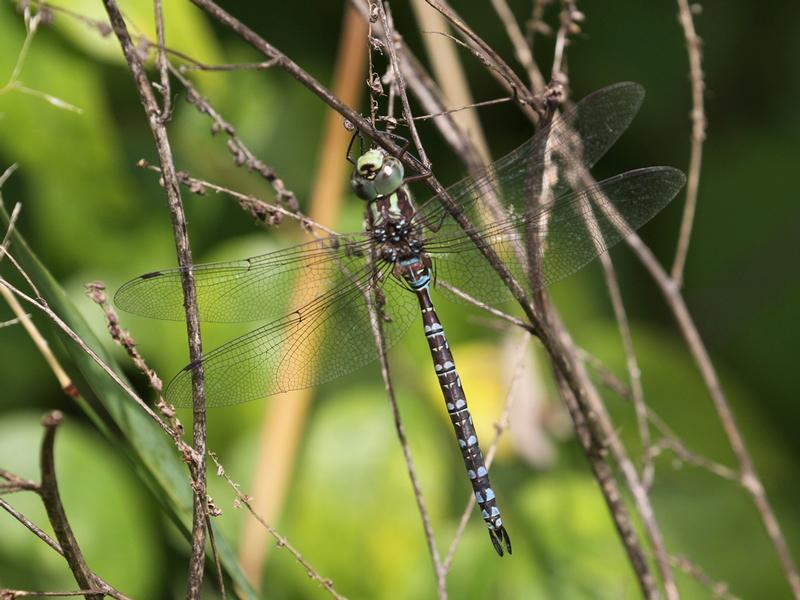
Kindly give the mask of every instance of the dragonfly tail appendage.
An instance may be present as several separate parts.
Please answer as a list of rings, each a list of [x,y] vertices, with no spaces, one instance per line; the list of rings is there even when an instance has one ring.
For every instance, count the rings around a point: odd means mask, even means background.
[[[504,526],[502,525],[494,528],[489,527],[489,535],[492,543],[498,555],[502,557],[504,554],[504,546],[506,551],[510,556],[512,553],[512,547],[510,538]]]

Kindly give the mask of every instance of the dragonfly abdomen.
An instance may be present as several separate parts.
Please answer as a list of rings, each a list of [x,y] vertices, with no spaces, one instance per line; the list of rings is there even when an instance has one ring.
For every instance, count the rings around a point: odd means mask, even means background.
[[[494,547],[501,557],[505,548],[511,554],[511,543],[503,524],[493,491],[462,386],[443,327],[435,310],[429,292],[430,275],[427,268],[423,267],[418,270],[411,268],[404,271],[404,277],[417,296],[422,314],[425,334],[427,339],[437,376],[470,482]]]

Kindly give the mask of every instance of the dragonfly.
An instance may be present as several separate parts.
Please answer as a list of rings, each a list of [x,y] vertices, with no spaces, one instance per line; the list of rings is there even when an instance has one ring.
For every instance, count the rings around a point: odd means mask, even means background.
[[[574,175],[591,168],[627,129],[643,102],[644,89],[636,83],[622,82],[598,90],[553,118],[524,144],[488,166],[482,174],[468,176],[416,207],[400,160],[375,146],[357,157],[351,180],[354,193],[366,203],[364,231],[324,237],[285,249],[240,260],[193,265],[200,319],[205,322],[268,321],[262,326],[219,347],[182,369],[168,385],[165,396],[176,406],[192,405],[192,372],[202,364],[207,407],[228,406],[326,382],[358,369],[378,356],[374,327],[379,324],[387,348],[399,340],[420,314],[432,362],[478,508],[497,554],[512,553],[511,541],[500,514],[456,364],[430,290],[461,302],[465,294],[492,307],[512,299],[506,283],[487,257],[488,248],[530,295],[573,273],[648,221],[673,199],[686,181],[679,169],[661,166],[631,170],[597,183]],[[114,297],[119,309],[157,319],[184,320],[181,268],[151,272],[123,284]],[[445,193],[456,205],[459,218],[440,200]],[[465,220],[472,224],[472,236],[461,226]],[[483,240],[483,251],[473,242],[476,235]],[[542,195],[544,180],[550,195]]]

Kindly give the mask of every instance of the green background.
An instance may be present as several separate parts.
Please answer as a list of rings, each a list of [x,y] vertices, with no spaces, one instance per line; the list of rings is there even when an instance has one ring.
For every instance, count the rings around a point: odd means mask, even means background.
[[[713,359],[789,543],[800,553],[796,365],[800,299],[797,170],[800,7],[795,3],[706,2],[695,23],[703,41],[708,124],[696,222],[685,278],[685,297]],[[6,206],[24,203],[18,229],[106,342],[101,313],[82,294],[82,283],[102,279],[112,290],[138,274],[176,264],[168,212],[156,176],[135,166],[137,159],[157,160],[142,110],[112,38],[107,39],[59,15],[35,37],[20,80],[83,109],[78,115],[16,91],[0,95],[0,169],[16,161],[20,168],[3,189]],[[284,512],[274,524],[340,592],[355,598],[433,598],[435,590],[427,549],[378,371],[374,365],[316,390]],[[544,413],[533,423],[513,422],[492,473],[514,544],[513,558],[496,559],[477,514],[470,521],[447,582],[453,598],[633,598],[639,592],[575,438],[565,433],[559,400],[547,382]],[[36,479],[41,414],[55,407],[69,414],[56,446],[64,503],[91,566],[119,589],[139,599],[181,596],[188,548],[117,448],[63,394],[22,328],[0,328],[0,467]],[[640,116],[594,172],[600,177],[643,165],[666,164],[687,169],[690,136],[688,63],[675,3],[581,2],[586,21],[568,51],[572,91],[576,99],[613,81],[636,80],[648,90]],[[736,485],[666,456],[660,458],[652,498],[670,552],[687,555],[739,597],[789,598],[787,585],[749,497]],[[643,374],[646,399],[693,451],[733,466],[733,459],[696,369],[656,288],[636,260],[622,247],[613,252]],[[199,75],[195,80],[258,157],[273,166],[304,207],[312,189],[326,106],[279,70]],[[450,539],[469,493],[422,338],[415,326],[391,354],[401,410],[442,551]],[[229,9],[326,85],[330,86],[343,4],[339,2],[227,3]],[[440,310],[486,445],[503,400],[512,360],[500,352],[497,333],[476,310],[444,304]],[[265,231],[223,197],[184,195],[195,259],[200,262],[253,255],[295,243],[302,235],[292,222]],[[624,359],[600,271],[596,264],[551,290],[577,341],[625,378]],[[209,122],[178,95],[170,129],[178,168],[272,200],[272,190],[255,176],[235,167],[221,137],[209,135]],[[4,513],[0,517],[0,587],[61,590],[75,588],[64,562]],[[206,62],[252,62],[261,58],[184,2],[168,2],[168,43]],[[210,412],[209,446],[220,454],[230,475],[248,491],[264,401]],[[184,326],[121,315],[148,360],[166,380],[187,362]],[[324,595],[285,552],[271,552],[264,580],[270,598],[298,598]],[[528,138],[532,131],[510,104],[479,111],[496,157]],[[682,194],[642,232],[665,265],[672,260],[682,209]],[[0,81],[9,76],[24,38],[23,20],[11,2],[0,4]],[[461,14],[511,63],[513,52],[489,5],[468,3]],[[462,168],[428,124],[420,129],[440,180],[454,181]],[[242,512],[232,509],[230,491],[211,475],[212,494],[225,513],[218,522],[235,546]],[[503,95],[474,58],[461,52],[476,101]],[[608,404],[631,448],[638,448],[631,410],[608,392]],[[398,28],[421,57],[421,39],[407,6],[393,6]],[[344,188],[345,207],[334,229],[358,229],[363,205]],[[126,15],[144,31],[151,27],[151,3],[123,2]],[[543,436],[553,452],[525,460],[520,449],[529,435]],[[207,327],[205,347],[215,347],[247,328]],[[35,499],[18,494],[8,499],[40,524],[46,520]],[[677,573],[684,597],[708,597],[711,592]],[[552,40],[537,38],[538,64],[550,65]],[[103,15],[99,1],[68,3],[81,14]],[[115,355],[144,395],[145,383],[115,347]],[[528,2],[511,3],[520,19],[527,17]],[[0,305],[0,321],[10,318],[8,307]],[[46,320],[33,316],[46,333]]]

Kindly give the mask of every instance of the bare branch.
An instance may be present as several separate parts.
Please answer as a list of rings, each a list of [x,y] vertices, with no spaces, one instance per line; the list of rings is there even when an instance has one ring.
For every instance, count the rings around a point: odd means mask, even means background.
[[[157,40],[157,47],[156,62],[160,77],[160,86],[159,91],[162,97],[161,119],[165,124],[169,119],[172,111],[171,104],[171,94],[168,65],[165,47],[165,37],[163,15],[162,0],[153,0]]]
[[[678,0],[679,18],[684,34],[689,61],[692,96],[692,110],[691,114],[692,126],[690,158],[685,202],[679,238],[670,276],[677,286],[681,287],[696,208],[702,157],[703,143],[705,139],[706,121],[704,106],[704,93],[705,87],[701,51],[702,41],[695,31],[692,10],[687,0]],[[796,587],[795,594],[800,593],[800,587]],[[696,2],[693,7],[700,7]]]
[[[192,370],[193,422],[193,447],[197,462],[192,464],[193,496],[192,550],[190,560],[187,599],[199,598],[203,577],[205,552],[206,492],[205,456],[206,452],[206,417],[201,337],[199,324],[197,300],[195,291],[192,259],[180,191],[170,145],[163,119],[154,95],[121,13],[115,0],[102,0],[114,31],[118,39],[132,75],[158,151],[172,222],[184,297],[190,360],[198,366]]]
[[[208,100],[199,93],[190,80],[170,63],[168,67],[173,74],[181,83],[187,91],[187,101],[197,108],[199,112],[209,115],[213,122],[212,133],[222,131],[228,136],[229,142],[228,146],[235,159],[237,166],[246,166],[250,171],[254,171],[263,177],[274,189],[279,203],[285,205],[288,209],[288,214],[299,214],[299,206],[296,196],[292,191],[287,189],[283,181],[272,167],[258,159],[237,135],[234,127],[224,119]]]
[[[237,503],[245,506],[251,514],[277,542],[279,548],[284,548],[292,555],[294,559],[304,567],[310,578],[316,581],[334,598],[338,600],[344,600],[344,597],[337,593],[333,586],[332,580],[323,577],[305,560],[300,552],[289,543],[287,539],[271,526],[265,522],[259,514],[253,510],[251,504],[252,498],[242,493],[238,484],[233,481],[227,474],[224,468],[219,461],[215,453],[211,452],[208,454],[217,467],[217,475],[224,478],[234,491],[237,498]]]
[[[31,521],[21,513],[15,509],[7,502],[4,499],[0,498],[0,507],[7,512],[59,554],[63,556],[64,552],[59,544],[38,527]]]
[[[502,22],[509,38],[513,44],[516,57],[521,66],[526,70],[533,93],[539,93],[543,92],[546,84],[538,66],[533,59],[532,52],[506,0],[491,0],[494,8]]]
[[[399,36],[394,27],[388,0],[383,0],[375,3],[382,22],[393,75],[392,82],[396,87],[400,97],[404,119],[423,165],[428,169],[430,164],[416,128],[406,92],[406,84],[400,68],[396,48],[396,40]]]
[[[43,419],[42,423],[46,429],[41,449],[40,462],[42,480],[41,485],[41,497],[47,511],[48,517],[71,570],[79,586],[83,589],[93,589],[97,583],[94,575],[86,563],[70,526],[59,495],[55,470],[54,457],[54,442],[56,429],[63,419],[63,415],[58,411],[53,411]],[[101,600],[105,596],[101,593],[94,593],[86,596],[88,600]]]

